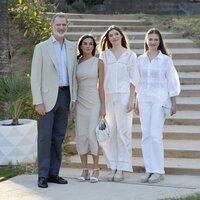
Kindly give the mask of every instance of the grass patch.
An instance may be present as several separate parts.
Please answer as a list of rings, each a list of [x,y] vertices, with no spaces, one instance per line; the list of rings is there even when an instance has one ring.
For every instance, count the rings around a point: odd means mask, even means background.
[[[162,200],[200,200],[200,193],[198,193],[196,194],[184,197],[174,198],[166,198]]]
[[[1,167],[0,170],[0,182],[8,179],[17,175],[25,173],[25,172],[24,170],[20,168],[8,167]]]
[[[14,165],[10,164],[9,165],[4,167],[0,167],[0,182],[8,179],[21,174],[32,174],[37,173],[37,162],[35,162],[30,164],[26,163]]]

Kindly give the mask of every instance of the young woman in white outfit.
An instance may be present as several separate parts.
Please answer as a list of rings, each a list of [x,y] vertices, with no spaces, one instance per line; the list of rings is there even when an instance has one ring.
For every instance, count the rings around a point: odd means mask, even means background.
[[[105,76],[104,83],[106,106],[106,119],[108,123],[110,130],[110,139],[101,145],[107,162],[107,165],[111,170],[107,177],[109,181],[121,181],[123,178],[123,171],[132,171],[132,119],[134,103],[135,86],[138,82],[139,77],[139,73],[137,69],[137,59],[135,53],[128,49],[128,44],[126,39],[120,28],[115,26],[111,26],[102,36],[99,44],[101,53],[100,52],[100,57],[104,61],[105,67]]]
[[[163,136],[163,130],[165,119],[163,108],[164,103],[170,98],[172,103],[171,114],[173,116],[176,112],[176,97],[180,92],[180,84],[178,75],[173,63],[171,57],[169,57],[164,45],[162,37],[160,31],[152,27],[146,34],[144,45],[144,49],[145,53],[138,57],[138,66],[140,75],[140,79],[137,90],[137,95],[136,114],[140,115],[141,126],[142,130],[142,150],[144,162],[146,173],[141,178],[141,182],[145,182],[154,183],[163,180],[165,171],[164,170],[164,159]]]

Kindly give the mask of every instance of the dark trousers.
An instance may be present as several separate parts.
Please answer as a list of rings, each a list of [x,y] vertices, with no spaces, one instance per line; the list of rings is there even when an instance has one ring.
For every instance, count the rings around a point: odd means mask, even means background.
[[[67,87],[63,89],[59,89],[57,100],[57,101],[53,109],[45,115],[39,117],[38,128],[38,176],[41,177],[48,177],[49,175],[53,175],[57,176],[59,173],[60,168],[62,159],[62,143],[64,139],[67,127],[68,116],[70,100],[70,94],[69,87]]]

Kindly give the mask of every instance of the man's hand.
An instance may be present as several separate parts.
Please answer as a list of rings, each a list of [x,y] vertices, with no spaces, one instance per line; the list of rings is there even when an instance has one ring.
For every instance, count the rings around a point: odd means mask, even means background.
[[[76,102],[72,101],[70,104],[70,111],[73,112],[75,111],[76,106]]]
[[[38,114],[42,116],[44,116],[46,114],[44,104],[40,104],[36,105],[35,109]]]

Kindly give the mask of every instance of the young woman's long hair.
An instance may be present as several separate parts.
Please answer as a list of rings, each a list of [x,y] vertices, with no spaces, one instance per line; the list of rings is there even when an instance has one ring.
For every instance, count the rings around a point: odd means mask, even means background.
[[[88,38],[91,38],[93,42],[93,48],[94,46],[92,53],[93,56],[95,56],[96,48],[97,45],[95,40],[93,36],[89,34],[87,34],[82,36],[81,36],[79,40],[77,45],[78,49],[78,53],[77,58],[78,60],[82,55],[83,57],[83,52],[81,48],[81,46],[84,40]]]
[[[148,30],[145,36],[144,47],[144,52],[148,51],[148,49],[149,49],[147,44],[148,36],[151,34],[157,34],[159,38],[160,43],[158,47],[158,51],[159,49],[163,54],[168,55],[169,55],[166,49],[166,47],[163,40],[162,36],[159,30],[155,28],[152,28]]]
[[[109,32],[113,30],[114,30],[118,31],[121,35],[122,36],[121,45],[125,48],[129,48],[128,41],[126,37],[120,28],[114,25],[113,25],[109,27],[101,37],[99,44],[99,50],[101,51],[105,51],[103,50],[112,48],[112,45],[110,41],[109,40]]]

